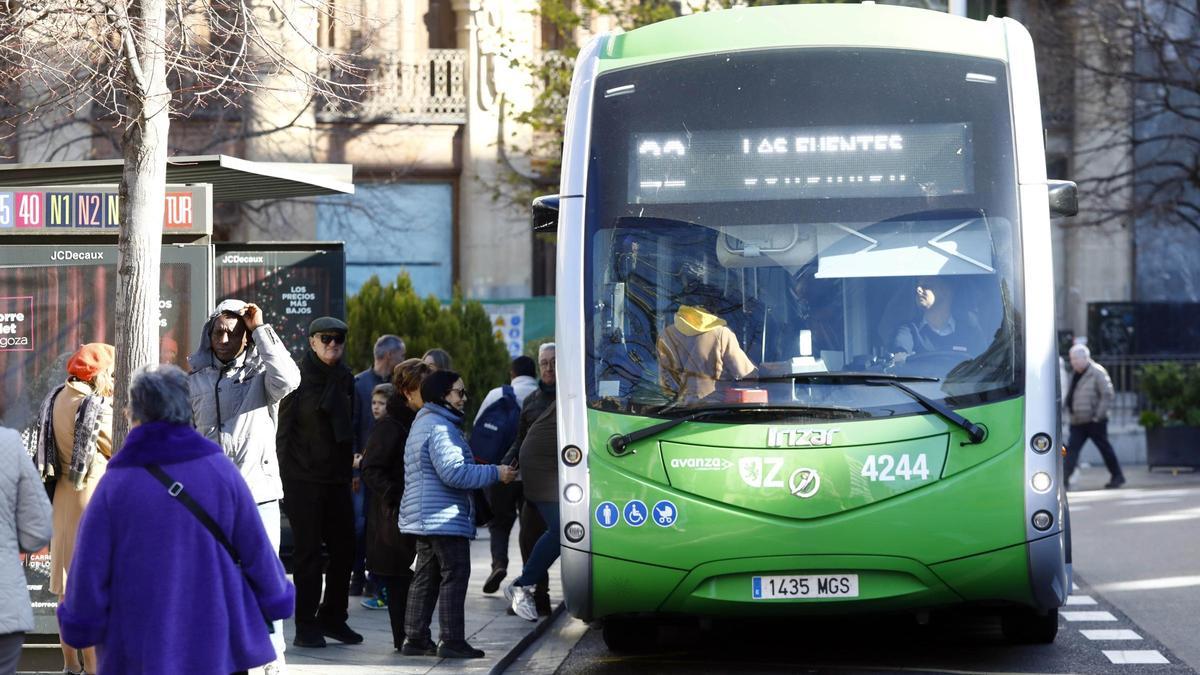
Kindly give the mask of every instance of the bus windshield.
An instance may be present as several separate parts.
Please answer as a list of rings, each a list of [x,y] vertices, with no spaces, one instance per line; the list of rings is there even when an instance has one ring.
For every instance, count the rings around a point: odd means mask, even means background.
[[[967,57],[881,50],[802,49],[702,56],[607,73],[598,78],[588,177],[585,283],[591,310],[587,327],[589,404],[618,412],[667,416],[704,409],[749,407],[876,416],[921,412],[921,406],[896,388],[872,386],[847,374],[904,376],[914,391],[959,407],[1019,394],[1021,377],[1019,235],[1008,93],[1003,63]]]

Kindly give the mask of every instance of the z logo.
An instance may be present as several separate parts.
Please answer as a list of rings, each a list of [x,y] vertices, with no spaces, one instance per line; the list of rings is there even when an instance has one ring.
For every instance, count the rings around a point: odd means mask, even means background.
[[[739,459],[739,475],[748,486],[758,488],[779,488],[784,486],[783,480],[778,477],[783,467],[783,458],[744,457]]]

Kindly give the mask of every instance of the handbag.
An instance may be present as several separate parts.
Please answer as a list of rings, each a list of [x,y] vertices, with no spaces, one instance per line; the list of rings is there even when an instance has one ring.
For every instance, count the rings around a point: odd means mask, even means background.
[[[245,575],[240,556],[218,524],[212,518],[185,490],[183,484],[175,480],[157,464],[150,464],[145,467],[160,483],[166,487],[169,495],[174,498],[193,514],[227,552],[247,583],[251,582]],[[274,633],[274,622],[263,614],[269,633]]]
[[[471,497],[473,504],[474,518],[475,524],[478,528],[486,525],[494,518],[494,513],[483,489],[475,489],[471,491]]]

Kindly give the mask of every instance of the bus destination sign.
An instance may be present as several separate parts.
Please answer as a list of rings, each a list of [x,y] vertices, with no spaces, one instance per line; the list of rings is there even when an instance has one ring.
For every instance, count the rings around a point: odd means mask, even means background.
[[[693,131],[680,133],[640,133],[633,135],[629,195],[630,203],[669,203],[839,198],[934,197],[973,193],[970,123],[951,123],[849,127],[823,127],[780,129]]]

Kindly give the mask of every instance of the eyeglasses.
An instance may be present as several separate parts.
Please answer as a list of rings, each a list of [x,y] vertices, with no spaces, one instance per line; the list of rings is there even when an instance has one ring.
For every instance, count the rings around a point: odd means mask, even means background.
[[[322,344],[329,345],[331,342],[339,345],[344,343],[346,339],[346,336],[342,334],[323,334],[319,336],[319,338]]]
[[[457,393],[460,397],[464,399],[468,397],[468,391],[464,388],[453,388],[449,391],[452,393]]]

